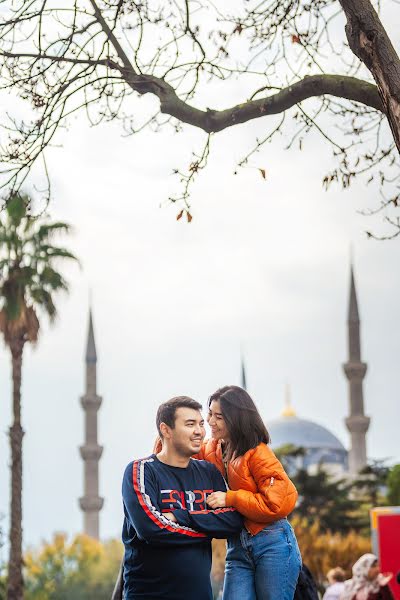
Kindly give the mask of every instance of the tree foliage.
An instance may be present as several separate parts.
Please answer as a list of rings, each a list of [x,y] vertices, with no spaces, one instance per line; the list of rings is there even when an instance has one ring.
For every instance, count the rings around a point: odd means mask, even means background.
[[[360,511],[364,516],[364,526],[368,531],[370,527],[369,511],[374,507],[385,505],[388,503],[387,496],[387,481],[390,470],[386,463],[386,460],[372,460],[360,471],[358,476],[352,483],[352,495],[360,504]]]
[[[389,471],[388,476],[386,481],[387,485],[387,500],[389,505],[396,506],[400,506],[400,463],[392,467]]]
[[[323,531],[346,533],[363,525],[364,521],[359,512],[359,501],[353,498],[351,494],[352,488],[352,482],[345,479],[332,478],[321,466],[315,474],[310,474],[304,469],[300,469],[292,479],[296,486],[299,494],[299,500],[296,510],[296,515],[307,520],[309,524],[319,523],[319,527]]]
[[[351,577],[351,568],[355,561],[363,554],[371,551],[371,545],[369,537],[365,537],[352,530],[345,533],[333,532],[322,528],[317,518],[312,522],[298,514],[296,509],[291,523],[294,528],[304,563],[309,567],[317,582],[318,586],[322,591],[326,578],[326,574],[331,567],[340,566],[346,570],[348,576]],[[212,575],[215,589],[221,589],[223,582],[226,548],[224,540],[214,540],[213,545],[213,566]]]
[[[135,133],[148,126],[156,129],[169,123],[177,131],[186,123],[205,132],[204,146],[184,169],[175,169],[183,184],[182,194],[173,198],[188,203],[190,182],[207,163],[212,135],[225,129],[256,119],[259,125],[254,145],[245,150],[239,164],[243,165],[265,144],[286,131],[288,144],[302,148],[307,133],[313,130],[323,137],[336,156],[336,167],[324,177],[325,186],[336,181],[346,187],[359,175],[382,186],[382,199],[376,209],[392,207],[395,216],[388,217],[393,225],[398,225],[396,208],[398,203],[400,128],[400,60],[370,0],[237,0],[229,5],[221,0],[211,3],[198,0],[89,0],[29,0],[1,0],[0,53],[4,61],[0,73],[0,85],[5,90],[13,90],[31,106],[30,117],[22,119],[13,114],[7,126],[8,140],[1,149],[0,160],[4,161],[3,184],[18,188],[36,161],[54,141],[58,130],[69,122],[72,116],[84,112],[91,124],[120,119],[126,133]],[[396,0],[384,0],[381,4],[395,15]],[[143,102],[141,98],[149,94],[158,102]]]
[[[83,535],[79,535],[69,542],[65,534],[55,534],[51,542],[45,543],[37,550],[30,550],[25,557],[26,600],[94,600],[108,600],[111,596],[122,555],[122,545],[120,541],[112,540],[103,543]]]
[[[296,514],[292,521],[298,541],[304,563],[310,568],[320,588],[325,581],[328,570],[336,566],[340,566],[346,571],[348,576],[351,577],[351,568],[355,561],[363,554],[371,551],[371,545],[370,538],[358,534],[355,530],[351,530],[346,533],[333,532],[322,529],[318,520],[316,520],[312,523]]]
[[[7,199],[6,209],[0,222],[0,330],[3,334],[5,342],[9,345],[18,339],[24,342],[36,342],[39,330],[38,311],[44,313],[53,321],[56,316],[56,307],[54,301],[54,294],[60,291],[68,291],[68,285],[56,267],[57,261],[68,259],[76,260],[75,256],[67,250],[54,244],[53,241],[58,235],[68,233],[71,229],[67,223],[51,222],[44,216],[40,219],[32,216],[29,196],[17,194]]]
[[[354,481],[344,478],[333,477],[321,464],[315,472],[311,473],[295,461],[305,456],[306,449],[288,444],[276,450],[277,455],[289,473],[297,489],[299,496],[295,514],[304,519],[311,524],[317,522],[320,530],[345,533],[369,524],[367,511],[360,511],[360,501],[353,497],[352,493],[354,485]]]

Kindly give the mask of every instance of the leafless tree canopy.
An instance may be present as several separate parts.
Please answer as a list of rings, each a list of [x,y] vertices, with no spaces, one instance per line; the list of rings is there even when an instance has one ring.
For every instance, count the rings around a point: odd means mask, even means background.
[[[12,114],[3,120],[3,143],[0,153],[2,185],[13,190],[21,185],[33,165],[57,139],[56,132],[75,113],[85,111],[91,125],[119,118],[125,131],[132,134],[147,126],[157,128],[165,124],[179,130],[184,122],[205,131],[205,145],[187,168],[179,172],[183,183],[182,200],[187,203],[190,182],[207,161],[211,137],[219,131],[258,118],[259,134],[250,153],[244,156],[242,163],[280,132],[286,131],[288,143],[301,146],[306,133],[314,128],[324,137],[336,156],[336,168],[324,178],[325,185],[338,180],[345,188],[358,175],[380,182],[382,197],[376,208],[391,207],[390,220],[397,226],[396,208],[399,201],[400,97],[400,62],[376,12],[368,0],[217,0],[92,0],[0,0],[0,88],[15,90],[30,106],[30,118],[18,119]],[[242,92],[241,104],[229,103],[230,90],[235,89],[235,80]],[[140,101],[146,93],[158,98],[157,104]],[[219,79],[216,88],[209,84]]]

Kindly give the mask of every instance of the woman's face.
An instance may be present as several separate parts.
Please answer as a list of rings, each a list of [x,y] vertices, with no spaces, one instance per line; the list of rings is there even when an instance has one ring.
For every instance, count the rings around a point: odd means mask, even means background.
[[[229,440],[229,434],[221,409],[219,400],[213,400],[210,405],[207,420],[211,429],[212,437],[214,439],[221,440],[221,439],[226,441]]]
[[[370,580],[374,580],[378,575],[380,571],[380,567],[378,563],[376,563],[371,566],[368,572],[367,578]]]

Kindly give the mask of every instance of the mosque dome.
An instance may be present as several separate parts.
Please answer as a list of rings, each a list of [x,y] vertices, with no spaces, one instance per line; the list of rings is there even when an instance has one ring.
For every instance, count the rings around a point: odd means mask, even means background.
[[[347,451],[341,442],[333,433],[323,426],[315,422],[298,417],[290,401],[288,388],[286,394],[286,405],[279,418],[265,422],[271,438],[271,445],[274,450],[283,446],[292,445],[297,448],[301,447],[305,451],[304,455],[289,460],[291,473],[301,467],[314,472],[321,464],[333,473],[340,474],[347,470]]]
[[[299,418],[293,414],[289,415],[285,415],[280,418],[271,421],[266,424],[271,437],[271,443],[272,447],[277,448],[287,444],[291,444],[297,447],[302,447],[307,449],[326,448],[342,451],[346,451],[343,445],[337,437],[326,428],[312,421]]]

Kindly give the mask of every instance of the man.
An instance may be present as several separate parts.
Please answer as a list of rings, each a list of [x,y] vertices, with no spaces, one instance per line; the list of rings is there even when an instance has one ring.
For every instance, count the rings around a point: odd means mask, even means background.
[[[190,457],[200,451],[205,432],[200,403],[184,396],[169,400],[159,407],[156,420],[158,432],[162,441],[162,450],[156,455],[131,462],[125,470],[122,489],[125,516],[122,536],[125,547],[124,566],[124,600],[146,599],[151,600],[165,599],[172,600],[212,600],[212,593],[210,580],[211,560],[211,537],[223,538],[242,530],[242,517],[232,508],[207,510],[206,497],[214,491],[226,491],[226,483],[216,467],[204,461],[195,460]]]

